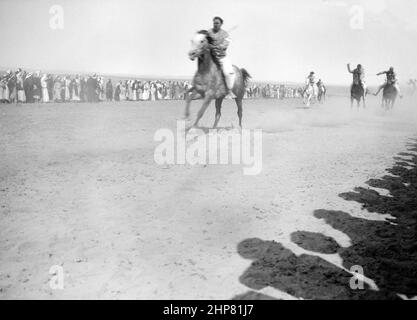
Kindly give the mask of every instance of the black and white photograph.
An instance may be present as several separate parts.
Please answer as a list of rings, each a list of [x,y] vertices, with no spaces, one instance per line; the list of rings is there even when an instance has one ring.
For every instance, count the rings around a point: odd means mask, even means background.
[[[0,300],[132,300],[166,301],[150,319],[168,319],[172,316],[222,318],[249,318],[261,309],[256,300],[357,300],[417,300],[417,0],[0,0]],[[207,301],[205,308],[174,304],[169,301]],[[215,307],[209,301],[224,301]]]

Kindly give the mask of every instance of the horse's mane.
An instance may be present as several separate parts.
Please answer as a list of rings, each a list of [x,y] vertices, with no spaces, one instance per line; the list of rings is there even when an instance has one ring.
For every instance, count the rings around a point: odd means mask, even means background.
[[[209,44],[211,45],[214,43],[214,39],[210,36],[208,31],[206,30],[201,30],[197,32],[197,34],[201,34],[205,35],[206,38]],[[215,54],[214,54],[213,50],[210,49],[210,53],[214,63],[221,69],[221,65],[219,60]]]

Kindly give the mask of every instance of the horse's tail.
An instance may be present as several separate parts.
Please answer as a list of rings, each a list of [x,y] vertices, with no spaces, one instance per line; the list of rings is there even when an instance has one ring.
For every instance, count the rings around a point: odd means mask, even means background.
[[[242,68],[241,70],[242,76],[244,83],[245,87],[246,86],[248,81],[251,77],[251,76],[246,69]]]

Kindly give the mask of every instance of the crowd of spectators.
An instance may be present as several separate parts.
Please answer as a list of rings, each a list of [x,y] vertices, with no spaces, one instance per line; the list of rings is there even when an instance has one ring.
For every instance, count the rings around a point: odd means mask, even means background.
[[[19,68],[16,72],[9,70],[4,74],[0,76],[0,102],[8,103],[61,102],[88,102],[111,101],[145,101],[168,100],[184,100],[186,91],[192,86],[189,81],[157,80],[141,80],[133,79],[112,81],[109,77],[106,81],[103,77],[94,74],[89,76],[73,75],[55,75],[38,72],[27,72]],[[245,99],[273,98],[277,99],[290,98],[296,98],[301,96],[299,88],[292,88],[284,85],[268,84],[248,84],[245,95]]]

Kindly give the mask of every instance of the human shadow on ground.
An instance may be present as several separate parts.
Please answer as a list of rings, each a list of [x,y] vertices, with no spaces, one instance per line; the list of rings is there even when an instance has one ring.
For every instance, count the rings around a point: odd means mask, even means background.
[[[351,240],[351,246],[343,248],[333,238],[317,233],[298,231],[291,234],[291,241],[306,250],[323,254],[339,254],[343,260],[343,269],[313,254],[302,254],[298,256],[281,244],[274,241],[266,241],[259,239],[247,239],[238,244],[237,251],[243,258],[253,260],[252,264],[239,279],[245,285],[253,290],[258,290],[269,286],[287,293],[298,298],[309,299],[399,299],[399,293],[409,298],[417,295],[417,243],[416,239],[417,223],[417,155],[412,153],[400,153],[399,156],[412,157],[404,161],[400,157],[395,165],[386,171],[396,176],[387,175],[379,179],[372,179],[366,182],[369,186],[386,189],[390,192],[390,196],[383,196],[374,190],[358,187],[354,191],[340,194],[344,200],[360,202],[365,210],[381,214],[388,214],[394,217],[385,221],[376,221],[353,217],[346,212],[320,209],[314,211],[314,216],[347,235]],[[361,267],[365,277],[373,280],[379,290],[372,290],[365,282],[362,290],[351,288],[352,273],[347,272],[354,266]],[[413,142],[408,151],[417,152],[417,140]],[[245,299],[244,294],[234,298]]]

